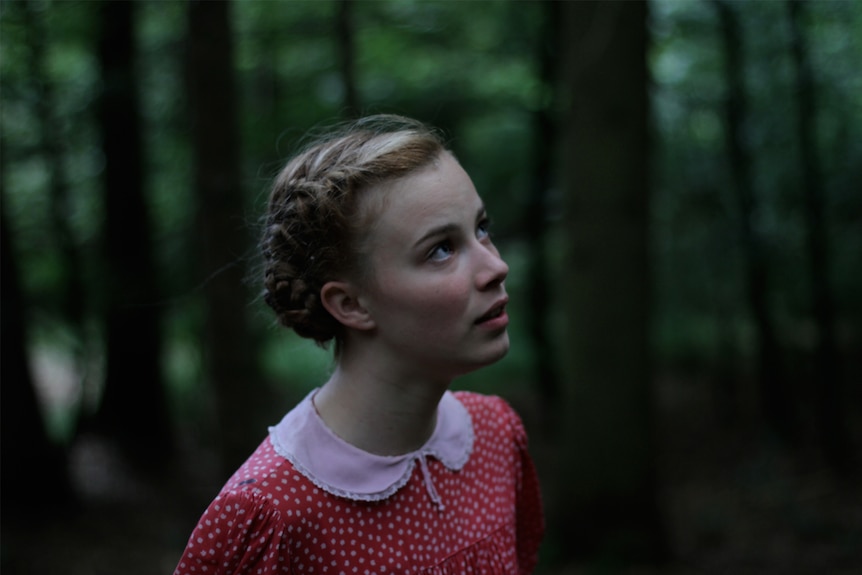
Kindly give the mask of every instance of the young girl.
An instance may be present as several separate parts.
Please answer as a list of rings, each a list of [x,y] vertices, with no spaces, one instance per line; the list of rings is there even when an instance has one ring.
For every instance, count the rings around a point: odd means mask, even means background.
[[[508,350],[505,278],[509,270],[489,237],[487,212],[470,179],[436,132],[416,121],[394,116],[376,116],[360,120],[314,143],[285,166],[271,192],[262,247],[265,261],[264,298],[284,325],[323,345],[334,340],[335,368],[330,378],[286,415],[210,504],[191,536],[174,575],[255,573],[410,574],[501,574],[532,572],[543,531],[543,517],[538,483],[521,420],[502,398],[447,390],[453,378],[499,360]]]

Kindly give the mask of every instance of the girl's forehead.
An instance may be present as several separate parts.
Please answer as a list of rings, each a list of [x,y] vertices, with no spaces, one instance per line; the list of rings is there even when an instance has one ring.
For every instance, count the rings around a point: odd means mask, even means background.
[[[469,177],[454,158],[450,155],[441,158],[435,163],[409,175],[387,183],[372,193],[369,199],[375,206],[376,215],[370,228],[409,237],[424,234],[428,228],[446,224],[451,224],[474,219],[476,211],[481,209],[482,203]]]

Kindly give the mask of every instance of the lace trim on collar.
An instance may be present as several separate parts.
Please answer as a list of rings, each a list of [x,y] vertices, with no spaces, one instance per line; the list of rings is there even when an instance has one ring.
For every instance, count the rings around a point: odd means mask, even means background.
[[[358,501],[379,501],[389,498],[408,482],[418,460],[429,496],[439,508],[443,506],[428,472],[426,459],[429,455],[439,460],[449,470],[455,472],[463,468],[472,452],[474,437],[472,422],[466,409],[451,392],[447,391],[439,403],[436,427],[431,437],[419,450],[398,456],[381,456],[364,451],[346,442],[329,429],[317,413],[312,401],[315,390],[309,394],[275,426],[269,428],[270,441],[278,454],[290,461],[297,470],[319,488],[333,495]]]

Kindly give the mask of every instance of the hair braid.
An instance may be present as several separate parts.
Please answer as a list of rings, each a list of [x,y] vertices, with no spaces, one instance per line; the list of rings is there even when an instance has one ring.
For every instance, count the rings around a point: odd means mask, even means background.
[[[430,163],[446,148],[436,132],[416,121],[395,116],[375,116],[360,120],[314,143],[285,166],[272,187],[261,245],[264,259],[264,301],[273,309],[282,325],[294,329],[297,334],[323,344],[333,339],[342,341],[344,327],[328,313],[320,300],[320,290],[328,281],[361,271],[360,245],[364,232],[357,199],[364,189],[376,183],[403,176]]]

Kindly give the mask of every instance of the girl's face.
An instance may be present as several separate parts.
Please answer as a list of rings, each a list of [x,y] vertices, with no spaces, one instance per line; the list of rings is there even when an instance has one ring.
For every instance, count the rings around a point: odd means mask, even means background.
[[[485,209],[470,178],[451,154],[445,152],[430,166],[371,191],[372,196],[379,194],[379,214],[370,229],[364,243],[371,271],[360,285],[360,301],[373,318],[375,336],[390,359],[420,369],[423,373],[453,377],[499,360],[508,350],[506,303],[508,299],[503,283],[509,268],[491,241]]]

